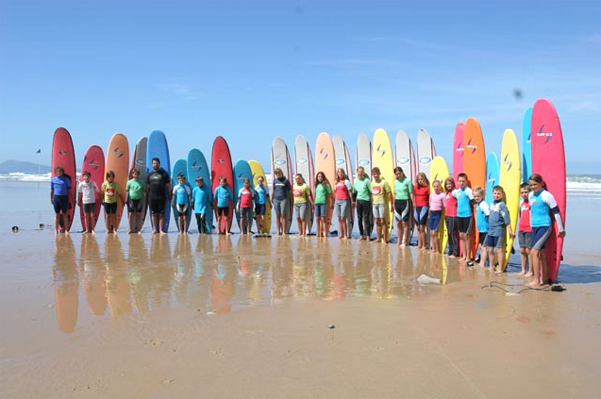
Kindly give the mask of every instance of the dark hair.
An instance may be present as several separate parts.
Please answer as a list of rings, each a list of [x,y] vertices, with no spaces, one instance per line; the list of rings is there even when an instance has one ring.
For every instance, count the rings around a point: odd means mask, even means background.
[[[520,189],[524,189],[525,188],[529,190],[530,190],[530,188],[527,182],[525,182],[520,185]]]
[[[444,181],[444,185],[443,185],[446,192],[449,192],[456,188],[456,185],[454,180],[453,177],[449,176]],[[448,182],[451,182],[452,184],[452,188],[451,190],[447,190],[446,186]]]
[[[529,180],[532,180],[540,184],[545,189],[547,188],[546,183],[540,174],[532,174],[529,178]]]
[[[158,157],[154,157],[152,160],[152,162],[157,161],[160,165],[160,159]]]
[[[91,173],[89,171],[84,171],[82,175],[85,177],[85,176],[89,176],[87,177],[91,176]]]
[[[462,172],[463,173],[459,173],[457,177],[458,177],[458,179],[462,177],[466,179],[466,180],[468,179],[467,174]]]
[[[405,174],[405,173],[402,168],[403,167],[398,166],[394,168],[394,173],[397,174],[395,173],[400,172],[404,174]]]
[[[499,191],[503,194],[505,194],[503,187],[499,185],[495,185],[493,188],[493,191]]]
[[[378,167],[373,167],[372,170],[372,176],[375,173],[381,174],[380,168]]]

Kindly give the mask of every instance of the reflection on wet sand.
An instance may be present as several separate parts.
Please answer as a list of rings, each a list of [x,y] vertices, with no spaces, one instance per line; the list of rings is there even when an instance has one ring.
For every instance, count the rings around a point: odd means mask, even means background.
[[[272,305],[291,300],[342,300],[348,296],[385,300],[420,297],[438,289],[430,285],[423,286],[417,280],[421,274],[440,280],[442,284],[450,284],[464,278],[475,278],[478,271],[459,267],[458,261],[427,252],[361,242],[306,238],[293,236],[268,239],[256,239],[250,236],[222,236],[154,235],[147,237],[135,235],[121,237],[82,235],[80,244],[81,252],[77,259],[72,236],[59,236],[56,241],[56,252],[53,270],[59,331],[72,332],[76,329],[80,277],[84,288],[83,292],[91,314],[97,317],[122,317],[132,314],[144,314],[155,310],[176,307],[189,307],[208,314],[222,314],[256,305]]]

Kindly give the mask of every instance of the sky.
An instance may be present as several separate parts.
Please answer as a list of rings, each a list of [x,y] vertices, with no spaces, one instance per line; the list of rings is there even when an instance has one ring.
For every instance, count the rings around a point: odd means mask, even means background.
[[[138,139],[156,129],[166,132],[172,163],[197,147],[209,158],[214,138],[221,135],[228,141],[233,159],[258,159],[268,171],[272,141],[277,136],[283,137],[292,152],[296,137],[302,134],[313,148],[319,132],[341,135],[353,155],[360,132],[372,136],[377,128],[385,128],[394,143],[397,130],[404,129],[415,143],[420,128],[428,130],[438,151],[450,164],[455,124],[474,116],[482,126],[487,151],[500,152],[503,132],[511,127],[521,141],[524,112],[539,98],[550,98],[558,111],[564,135],[568,173],[601,173],[601,3],[597,1],[474,1],[188,1],[136,0],[104,1],[0,0],[0,162],[11,159],[49,164],[53,131],[62,125],[72,133],[78,165],[90,144],[106,148],[114,132],[126,133],[132,149]]]

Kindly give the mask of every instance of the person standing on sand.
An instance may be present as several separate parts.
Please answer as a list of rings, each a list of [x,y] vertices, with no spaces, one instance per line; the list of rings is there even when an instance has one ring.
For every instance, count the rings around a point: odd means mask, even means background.
[[[143,202],[143,198],[146,188],[146,182],[140,179],[140,171],[136,168],[132,168],[132,178],[127,181],[125,189],[125,197],[128,210],[129,222],[129,229],[128,233],[136,233],[140,234],[142,226]]]
[[[489,224],[490,208],[484,197],[485,196],[484,189],[479,186],[474,188],[473,193],[476,206],[476,223],[479,233],[479,238],[478,247],[480,251],[480,257],[474,261],[479,263],[480,267],[486,267],[486,263],[488,256],[488,252],[493,250],[488,248],[486,239],[489,228]],[[490,256],[490,261],[491,269],[494,269],[494,256]]]
[[[530,189],[528,183],[523,183],[520,187],[520,196],[518,233],[518,239],[520,248],[521,264],[521,272],[517,275],[531,277],[533,276],[531,253],[532,243],[532,227],[530,221],[530,204],[529,199]],[[530,272],[526,273],[526,266],[529,265]]]
[[[410,245],[409,228],[409,219],[411,216],[411,206],[415,201],[415,197],[413,191],[413,186],[409,178],[406,177],[402,168],[397,166],[394,170],[395,175],[394,188],[394,196],[395,200],[394,205],[394,213],[397,226],[398,246],[403,247]]]
[[[453,192],[453,196],[457,199],[457,208],[458,228],[461,242],[463,246],[463,255],[460,259],[461,262],[467,263],[468,266],[473,266],[473,263],[470,258],[471,256],[471,236],[470,236],[473,226],[473,214],[472,207],[474,199],[472,189],[467,185],[468,179],[466,173],[460,173],[458,176],[459,189],[455,189]]]
[[[372,170],[373,181],[371,182],[373,210],[372,210],[376,225],[376,233],[377,233],[375,242],[387,243],[388,227],[386,221],[386,203],[389,202],[390,210],[394,205],[391,188],[386,180],[381,179],[381,173],[379,167],[374,167]]]
[[[257,224],[257,233],[260,237],[261,235],[270,233],[265,225],[266,221],[265,219],[266,211],[266,200],[268,199],[269,195],[267,186],[264,183],[264,176],[257,176],[257,184],[254,189],[256,194],[255,205],[255,217]]]
[[[107,234],[117,234],[117,208],[119,198],[124,204],[124,198],[120,186],[115,180],[115,172],[111,170],[106,173],[106,180],[103,182],[101,190],[103,195],[103,200],[105,215],[105,221],[107,230]]]
[[[290,205],[291,191],[291,182],[285,177],[281,168],[276,168],[274,171],[276,177],[273,181],[272,186],[272,191],[271,202],[275,212],[278,236],[288,232],[288,225],[287,212]]]
[[[240,214],[240,229],[242,234],[250,234],[250,231],[252,216],[253,201],[256,195],[253,189],[250,185],[250,178],[243,178],[243,187],[239,191],[237,195],[238,197],[238,201],[236,205],[238,213]]]
[[[427,176],[422,172],[417,174],[414,193],[415,197],[414,219],[418,229],[418,249],[427,249],[426,228],[428,217],[428,213],[430,190],[430,185]]]
[[[171,180],[169,174],[161,167],[159,158],[155,157],[152,161],[152,171],[148,174],[147,178],[146,193],[151,213],[151,218],[153,225],[153,234],[164,234],[163,227],[165,220],[165,206],[171,202]]]
[[[337,181],[334,189],[335,195],[335,205],[339,222],[339,239],[349,239],[351,232],[347,232],[347,216],[349,215],[349,211],[352,212],[355,206],[355,203],[351,194],[352,192],[352,187],[350,182],[347,177],[345,170],[340,167],[337,171]]]
[[[55,214],[55,234],[62,232],[68,234],[66,227],[68,222],[65,218],[69,208],[69,199],[72,194],[71,193],[72,185],[71,178],[65,175],[63,166],[57,166],[55,169],[55,176],[50,180],[51,191],[50,198],[54,208]]]
[[[505,245],[506,229],[508,229],[509,235],[513,239],[515,236],[510,224],[510,217],[509,212],[503,200],[505,193],[503,188],[498,185],[492,188],[493,201],[490,205],[489,227],[486,244],[489,250],[491,269],[495,263],[493,260],[494,258],[493,248],[496,248],[497,262],[497,267],[496,274],[500,274],[504,272],[505,258]]]
[[[322,171],[316,173],[315,182],[315,217],[317,221],[317,237],[327,237],[330,221],[328,218],[328,211],[334,208],[332,196],[332,191],[331,186],[325,175]]]
[[[552,214],[557,224],[558,231],[557,233],[559,237],[564,237],[566,233],[563,225],[559,208],[553,195],[546,190],[546,185],[541,175],[534,174],[529,177],[529,184],[531,191],[529,195],[530,209],[530,217],[532,229],[533,243],[531,254],[533,270],[533,280],[527,285],[531,287],[538,287],[547,282],[548,274],[544,248],[547,240],[552,232],[552,222],[550,214]]]
[[[204,180],[202,176],[196,177],[196,186],[192,191],[192,206],[198,226],[198,230],[199,234],[211,234],[210,228],[206,224],[206,218],[207,212],[210,212],[212,200],[212,194],[208,186],[204,184]]]
[[[192,200],[192,188],[186,183],[186,175],[180,174],[177,176],[178,184],[173,187],[172,196],[172,206],[175,208],[177,215],[178,228],[179,234],[187,234],[187,229],[189,225],[188,216],[188,211],[190,208]]]
[[[432,253],[441,253],[440,243],[438,237],[438,231],[441,221],[442,211],[444,207],[444,198],[445,196],[442,190],[441,180],[435,180],[432,184],[433,191],[430,195],[429,200],[429,220],[430,238]]]
[[[78,195],[78,205],[83,209],[84,213],[84,233],[94,234],[94,217],[96,210],[96,194],[100,194],[100,190],[95,182],[91,180],[91,175],[89,171],[84,171],[83,176],[84,180],[79,184],[77,189]]]
[[[217,216],[219,233],[220,234],[230,235],[228,223],[229,211],[230,206],[233,206],[233,194],[228,184],[227,186],[227,181],[226,177],[220,177],[219,181],[220,185],[215,189],[214,196],[214,205],[216,216]],[[224,226],[224,230],[222,230],[222,222]]]
[[[312,193],[309,187],[306,183],[301,173],[295,175],[295,183],[293,186],[292,190],[294,201],[294,206],[297,217],[297,222],[300,236],[306,236],[307,232],[307,216],[308,206],[313,207],[314,202]]]
[[[456,188],[455,181],[451,176],[444,180],[445,196],[444,204],[445,212],[445,221],[448,237],[448,253],[449,257],[459,257],[458,231],[457,226],[457,200],[452,193]],[[445,252],[446,248],[441,248],[442,252]]]
[[[366,176],[364,167],[360,166],[356,168],[357,175],[353,187],[353,192],[356,197],[356,206],[357,218],[359,227],[360,237],[358,240],[368,240],[370,233],[371,200],[372,190],[370,178]]]

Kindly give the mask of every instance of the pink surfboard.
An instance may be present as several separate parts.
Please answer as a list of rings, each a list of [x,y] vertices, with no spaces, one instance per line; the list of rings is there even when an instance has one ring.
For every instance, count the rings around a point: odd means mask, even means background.
[[[231,156],[228,144],[224,138],[220,136],[218,136],[213,143],[211,161],[211,177],[213,194],[219,183],[220,177],[225,177],[227,181],[227,184],[234,195],[233,183],[234,181],[234,176]],[[217,230],[221,233],[229,232],[230,231],[233,219],[233,204],[230,202],[227,220],[227,227],[224,220]]]
[[[69,197],[69,205],[67,213],[66,223],[64,227],[66,231],[69,231],[74,219],[75,211],[76,177],[76,163],[73,143],[70,133],[64,128],[60,127],[56,129],[53,137],[52,154],[52,176],[55,177],[55,168],[61,165],[64,169],[64,174],[70,178],[72,186],[71,193]]]
[[[99,189],[100,190],[105,177],[104,175],[105,171],[105,161],[104,152],[100,146],[96,145],[92,145],[87,150],[85,154],[81,170],[80,181],[84,181],[83,173],[87,171],[90,173],[90,180],[95,182]],[[102,206],[101,203],[102,201],[101,194],[96,193],[96,199],[95,212],[92,224],[93,224],[92,229],[94,229],[98,220]],[[85,226],[85,216],[83,207],[80,207],[80,215],[82,227]]]
[[[464,156],[464,136],[465,126],[463,122],[461,122],[456,125],[454,134],[453,155],[453,171],[452,175],[456,182],[457,179],[457,175],[463,172]]]
[[[540,99],[535,102],[532,113],[531,126],[532,169],[533,173],[540,174],[547,185],[547,189],[554,197],[558,205],[564,227],[566,218],[566,176],[565,153],[561,124],[556,110],[553,104],[547,99]],[[556,281],[560,265],[564,238],[557,235],[557,225],[553,218],[552,232],[544,247],[548,266],[548,276],[551,281]]]

